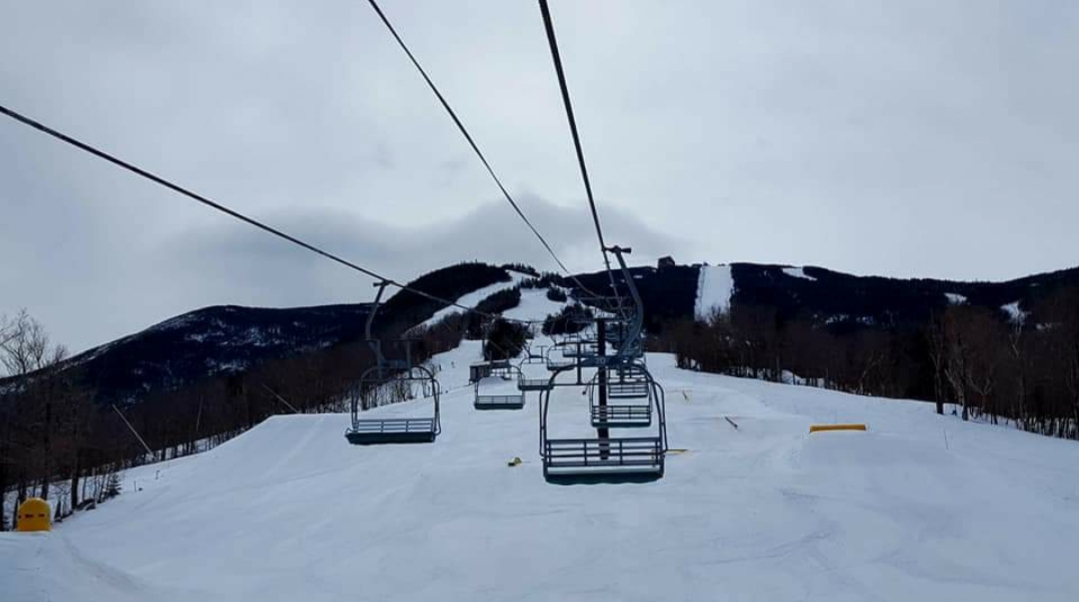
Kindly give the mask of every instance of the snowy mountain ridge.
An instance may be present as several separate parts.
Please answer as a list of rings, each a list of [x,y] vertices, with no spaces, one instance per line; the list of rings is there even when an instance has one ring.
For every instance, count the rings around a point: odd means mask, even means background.
[[[645,322],[649,332],[658,332],[670,321],[705,318],[713,309],[728,310],[732,303],[773,306],[783,315],[812,314],[824,325],[870,327],[899,323],[915,327],[956,301],[992,309],[1009,319],[1028,314],[1037,300],[1064,285],[1079,285],[1079,268],[1043,274],[997,283],[971,283],[935,280],[905,280],[845,274],[817,267],[737,263],[718,265],[635,267],[630,270],[645,302]],[[288,358],[361,340],[367,305],[359,304],[275,309],[228,306],[209,307],[173,317],[142,331],[91,349],[69,360],[66,367],[79,369],[103,401],[135,402],[148,393],[184,387],[210,377],[238,373],[277,358]],[[438,270],[421,278],[424,289],[473,305],[488,294],[516,285],[529,276],[517,271],[477,263]],[[400,332],[457,312],[453,309],[430,305],[404,295],[398,303],[389,302],[375,328],[393,327]],[[535,290],[522,290],[522,308],[507,309],[506,316],[516,318],[542,308],[552,313],[560,307]],[[591,290],[606,290],[605,273],[576,275]],[[576,283],[566,278],[554,285],[572,294]],[[452,272],[453,287],[438,276]]]

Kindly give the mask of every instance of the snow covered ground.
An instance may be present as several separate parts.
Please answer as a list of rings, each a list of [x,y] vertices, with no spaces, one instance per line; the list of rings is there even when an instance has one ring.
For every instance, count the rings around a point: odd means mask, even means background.
[[[542,321],[546,316],[557,314],[564,309],[567,303],[552,301],[547,298],[548,289],[521,289],[521,300],[519,305],[502,313],[505,318],[520,320],[533,320],[537,321],[533,329],[534,333],[539,333]]]
[[[525,410],[476,412],[466,366],[478,357],[479,345],[470,342],[438,358],[447,392],[442,401],[444,433],[430,445],[353,447],[344,440],[347,415],[279,416],[206,453],[127,472],[122,496],[66,522],[49,534],[0,534],[0,600],[6,602],[167,600],[231,601],[430,600],[660,600],[995,601],[1079,599],[1073,552],[1079,539],[1079,444],[934,415],[931,404],[876,399],[677,370],[667,355],[649,355],[648,363],[667,391],[671,447],[665,478],[648,484],[556,486],[545,483],[539,462],[536,395],[530,392]],[[551,423],[587,432],[587,398],[568,388],[552,409]],[[864,421],[870,431],[807,434],[810,423]],[[428,400],[373,409],[371,415],[424,415],[432,409]],[[544,374],[543,366],[529,365],[529,375]]]

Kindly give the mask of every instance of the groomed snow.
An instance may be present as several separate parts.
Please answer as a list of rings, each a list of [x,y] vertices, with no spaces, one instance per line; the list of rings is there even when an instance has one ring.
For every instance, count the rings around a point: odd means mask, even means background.
[[[549,315],[559,313],[567,303],[552,301],[546,297],[547,289],[521,289],[521,303],[516,307],[506,311],[502,315],[507,318],[521,320],[533,320],[538,322],[534,329],[537,333],[544,318]]]
[[[4,602],[129,600],[200,601],[594,600],[1061,601],[1079,599],[1072,552],[1079,537],[1079,444],[935,415],[931,404],[876,399],[677,370],[668,355],[652,354],[647,362],[667,391],[671,446],[686,451],[670,455],[665,478],[650,484],[559,486],[544,483],[537,453],[536,394],[523,411],[474,412],[471,387],[459,387],[443,397],[443,433],[433,445],[352,447],[344,441],[347,415],[278,416],[208,453],[128,471],[123,495],[42,535],[0,534],[0,597]],[[587,402],[577,389],[561,389],[550,422],[565,434],[589,432]],[[447,383],[461,383],[480,346],[470,343],[435,359]],[[431,412],[430,401],[419,400],[373,410],[370,415],[417,416]],[[810,423],[866,422],[870,431],[806,434]],[[542,366],[526,365],[531,375],[544,373]],[[522,466],[506,466],[517,455]]]
[[[699,319],[706,319],[714,308],[723,311],[729,310],[731,297],[734,290],[734,283],[730,268],[727,264],[717,266],[701,266],[700,271],[695,308],[695,316]]]
[[[491,295],[500,291],[512,288],[532,276],[513,271],[508,271],[511,277],[510,281],[499,282],[476,290],[460,297],[454,302],[467,307],[473,307]],[[430,326],[453,314],[463,312],[458,307],[448,306],[438,311],[429,319],[421,325]]]

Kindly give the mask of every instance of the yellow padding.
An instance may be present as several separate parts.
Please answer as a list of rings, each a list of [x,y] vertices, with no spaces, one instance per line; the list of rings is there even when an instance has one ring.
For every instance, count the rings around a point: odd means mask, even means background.
[[[51,531],[51,510],[49,504],[44,500],[36,497],[28,499],[19,506],[17,510],[17,531],[22,532]]]
[[[867,429],[866,424],[833,424],[831,425],[811,425],[809,431],[811,433],[821,431],[849,431],[847,430],[866,431]]]

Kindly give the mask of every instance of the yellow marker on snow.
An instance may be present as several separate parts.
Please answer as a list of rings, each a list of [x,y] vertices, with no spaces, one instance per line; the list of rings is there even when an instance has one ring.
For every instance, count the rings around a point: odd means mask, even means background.
[[[867,429],[866,424],[834,424],[830,425],[810,425],[809,433],[831,431],[866,431]]]
[[[51,531],[51,510],[49,504],[44,500],[36,497],[28,499],[20,505],[17,511],[17,531],[22,532],[28,532]]]

